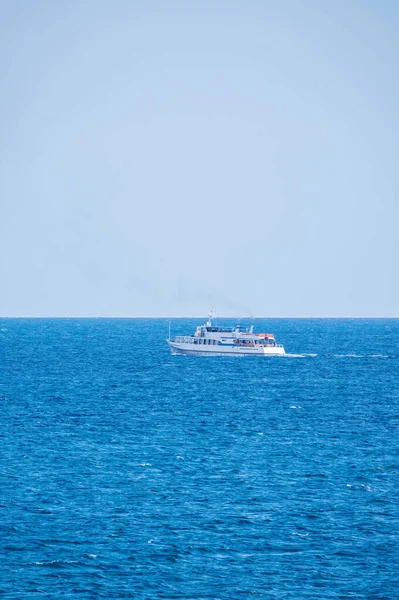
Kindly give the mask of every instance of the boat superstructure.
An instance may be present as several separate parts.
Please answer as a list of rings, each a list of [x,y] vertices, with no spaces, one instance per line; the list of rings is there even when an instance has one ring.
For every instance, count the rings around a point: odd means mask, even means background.
[[[197,327],[195,333],[190,336],[177,336],[173,339],[169,337],[167,341],[173,353],[177,354],[194,355],[239,355],[243,356],[256,355],[265,356],[282,355],[286,354],[284,348],[281,344],[277,344],[273,334],[267,333],[254,333],[253,324],[249,329],[244,329],[239,326],[228,328],[223,328],[212,325],[212,313],[208,316],[208,321],[203,325]]]

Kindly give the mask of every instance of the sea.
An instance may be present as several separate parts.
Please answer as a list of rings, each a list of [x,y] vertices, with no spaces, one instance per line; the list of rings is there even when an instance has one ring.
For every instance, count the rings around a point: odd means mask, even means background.
[[[254,319],[255,331],[273,332],[288,354],[283,357],[189,357],[172,355],[167,347],[168,319],[19,319],[0,319],[0,596],[1,600],[196,599],[399,599],[399,319]],[[172,319],[172,334],[191,334],[202,319]],[[219,319],[220,326],[236,324],[229,319]]]

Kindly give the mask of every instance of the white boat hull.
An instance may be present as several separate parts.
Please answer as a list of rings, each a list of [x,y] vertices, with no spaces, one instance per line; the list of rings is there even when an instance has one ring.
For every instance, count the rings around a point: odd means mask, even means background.
[[[240,356],[278,356],[285,355],[285,351],[283,346],[248,347],[231,346],[223,345],[202,345],[204,346],[198,345],[193,348],[193,344],[189,343],[180,343],[168,340],[168,343],[171,348],[173,353],[193,356],[204,355],[211,356],[209,355]]]

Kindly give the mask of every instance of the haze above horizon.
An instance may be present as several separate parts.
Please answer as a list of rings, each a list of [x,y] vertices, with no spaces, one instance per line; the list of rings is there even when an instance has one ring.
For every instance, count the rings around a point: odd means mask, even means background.
[[[395,2],[295,0],[187,3],[182,1],[135,3],[127,0],[54,3],[47,0],[20,0],[0,6],[0,67],[2,74],[0,101],[0,316],[53,317],[105,317],[206,315],[213,303],[224,316],[315,317],[398,317],[399,205],[398,201],[399,91],[397,68],[399,61],[399,4]]]

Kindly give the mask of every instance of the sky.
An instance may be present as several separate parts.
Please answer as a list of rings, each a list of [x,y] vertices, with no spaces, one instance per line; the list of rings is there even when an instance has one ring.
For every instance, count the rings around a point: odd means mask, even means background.
[[[0,316],[173,316],[203,316],[213,304],[218,316],[323,317],[399,317],[399,76],[399,3],[394,0],[270,0],[223,1],[45,0],[0,0]]]

